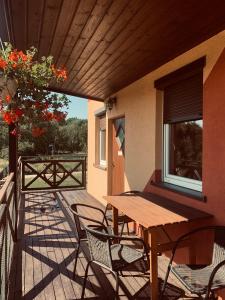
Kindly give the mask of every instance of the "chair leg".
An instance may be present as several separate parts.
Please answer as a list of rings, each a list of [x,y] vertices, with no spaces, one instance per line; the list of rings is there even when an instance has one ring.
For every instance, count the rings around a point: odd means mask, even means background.
[[[115,300],[118,300],[119,298],[119,277],[117,272],[114,273],[113,271],[113,274],[115,278],[116,282],[115,295]]]
[[[125,223],[123,221],[120,234],[122,236],[124,229],[124,227]]]
[[[134,234],[137,234],[137,226],[136,222],[133,222],[133,230]]]
[[[73,276],[75,279],[76,268],[79,254],[80,246],[80,240],[78,243],[78,247],[76,251],[76,254],[74,266]]]
[[[167,271],[163,284],[162,289],[160,293],[160,298],[158,299],[162,300],[164,295],[165,290],[167,283],[169,275],[171,269],[171,265],[169,265]]]
[[[129,235],[130,234],[129,231],[129,224],[127,222],[127,234]]]
[[[88,273],[88,271],[89,267],[92,262],[93,261],[89,261],[86,267],[84,281],[82,290],[81,299],[84,299],[85,290],[86,284]]]

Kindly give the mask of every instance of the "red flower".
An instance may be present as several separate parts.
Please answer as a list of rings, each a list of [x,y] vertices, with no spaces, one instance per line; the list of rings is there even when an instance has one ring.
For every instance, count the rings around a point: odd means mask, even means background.
[[[56,112],[54,115],[54,119],[58,122],[59,122],[65,119],[66,115],[65,113],[61,112]]]
[[[0,57],[0,67],[1,69],[5,69],[7,65],[7,62],[3,59]]]
[[[11,102],[11,97],[12,96],[8,95],[6,97],[6,102],[9,103]]]
[[[4,121],[8,124],[11,124],[12,122],[11,117],[9,112],[5,112],[4,114],[3,112],[3,117]]]
[[[52,121],[54,118],[54,114],[51,112],[46,111],[43,116],[43,119],[47,121]]]
[[[41,105],[39,101],[35,101],[35,106],[37,109],[41,107]]]
[[[58,79],[61,79],[66,80],[67,78],[67,71],[64,69],[60,68],[56,69],[54,65],[51,66],[52,70],[52,71]]]
[[[19,108],[18,107],[15,111],[16,116],[19,118],[23,115],[23,110]]]
[[[24,63],[25,62],[28,60],[27,54],[26,56],[23,52],[24,51],[19,51],[18,54],[18,55]]]
[[[16,128],[14,129],[10,132],[12,135],[17,136],[18,134],[18,130]]]
[[[9,60],[12,62],[18,62],[19,56],[17,52],[17,50],[15,50],[9,54]]]
[[[12,112],[7,112],[9,111],[3,113],[3,118],[6,123],[10,125],[11,124],[16,122],[17,120],[17,116]]]

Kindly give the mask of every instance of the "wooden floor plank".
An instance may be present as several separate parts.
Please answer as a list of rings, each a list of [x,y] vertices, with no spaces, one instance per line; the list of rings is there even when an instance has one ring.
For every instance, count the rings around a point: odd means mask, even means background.
[[[46,300],[45,293],[44,293],[43,274],[43,264],[41,260],[40,254],[41,250],[39,244],[37,243],[37,239],[35,235],[34,234],[33,241],[33,254],[37,252],[37,256],[33,258],[34,274],[34,284],[36,296],[36,299],[45,300]],[[36,232],[40,229],[39,225],[40,225],[41,220],[39,215],[36,214],[34,219],[36,226]],[[42,229],[41,233],[44,234],[44,232]]]

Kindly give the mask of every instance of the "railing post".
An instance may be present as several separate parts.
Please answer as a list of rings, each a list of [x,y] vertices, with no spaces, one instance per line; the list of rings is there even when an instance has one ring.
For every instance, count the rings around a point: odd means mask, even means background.
[[[84,169],[84,186],[86,189],[86,171],[87,167],[86,162],[87,164],[86,158],[87,158],[85,155],[84,162],[84,167],[83,165]]]
[[[17,241],[17,224],[18,219],[17,202],[17,172],[18,154],[18,140],[17,135],[12,134],[12,130],[16,130],[17,126],[14,124],[10,124],[9,127],[9,173],[14,173],[14,184],[15,182],[14,189],[14,199],[15,211],[16,221],[15,219],[16,224],[15,229],[16,227],[15,234],[15,238]]]

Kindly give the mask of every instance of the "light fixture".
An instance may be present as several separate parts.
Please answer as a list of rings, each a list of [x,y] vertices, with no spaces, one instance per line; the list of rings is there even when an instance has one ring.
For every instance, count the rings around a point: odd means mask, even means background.
[[[112,111],[111,110],[113,109],[113,105],[116,105],[117,99],[116,97],[109,97],[105,102],[105,106],[106,110]]]

